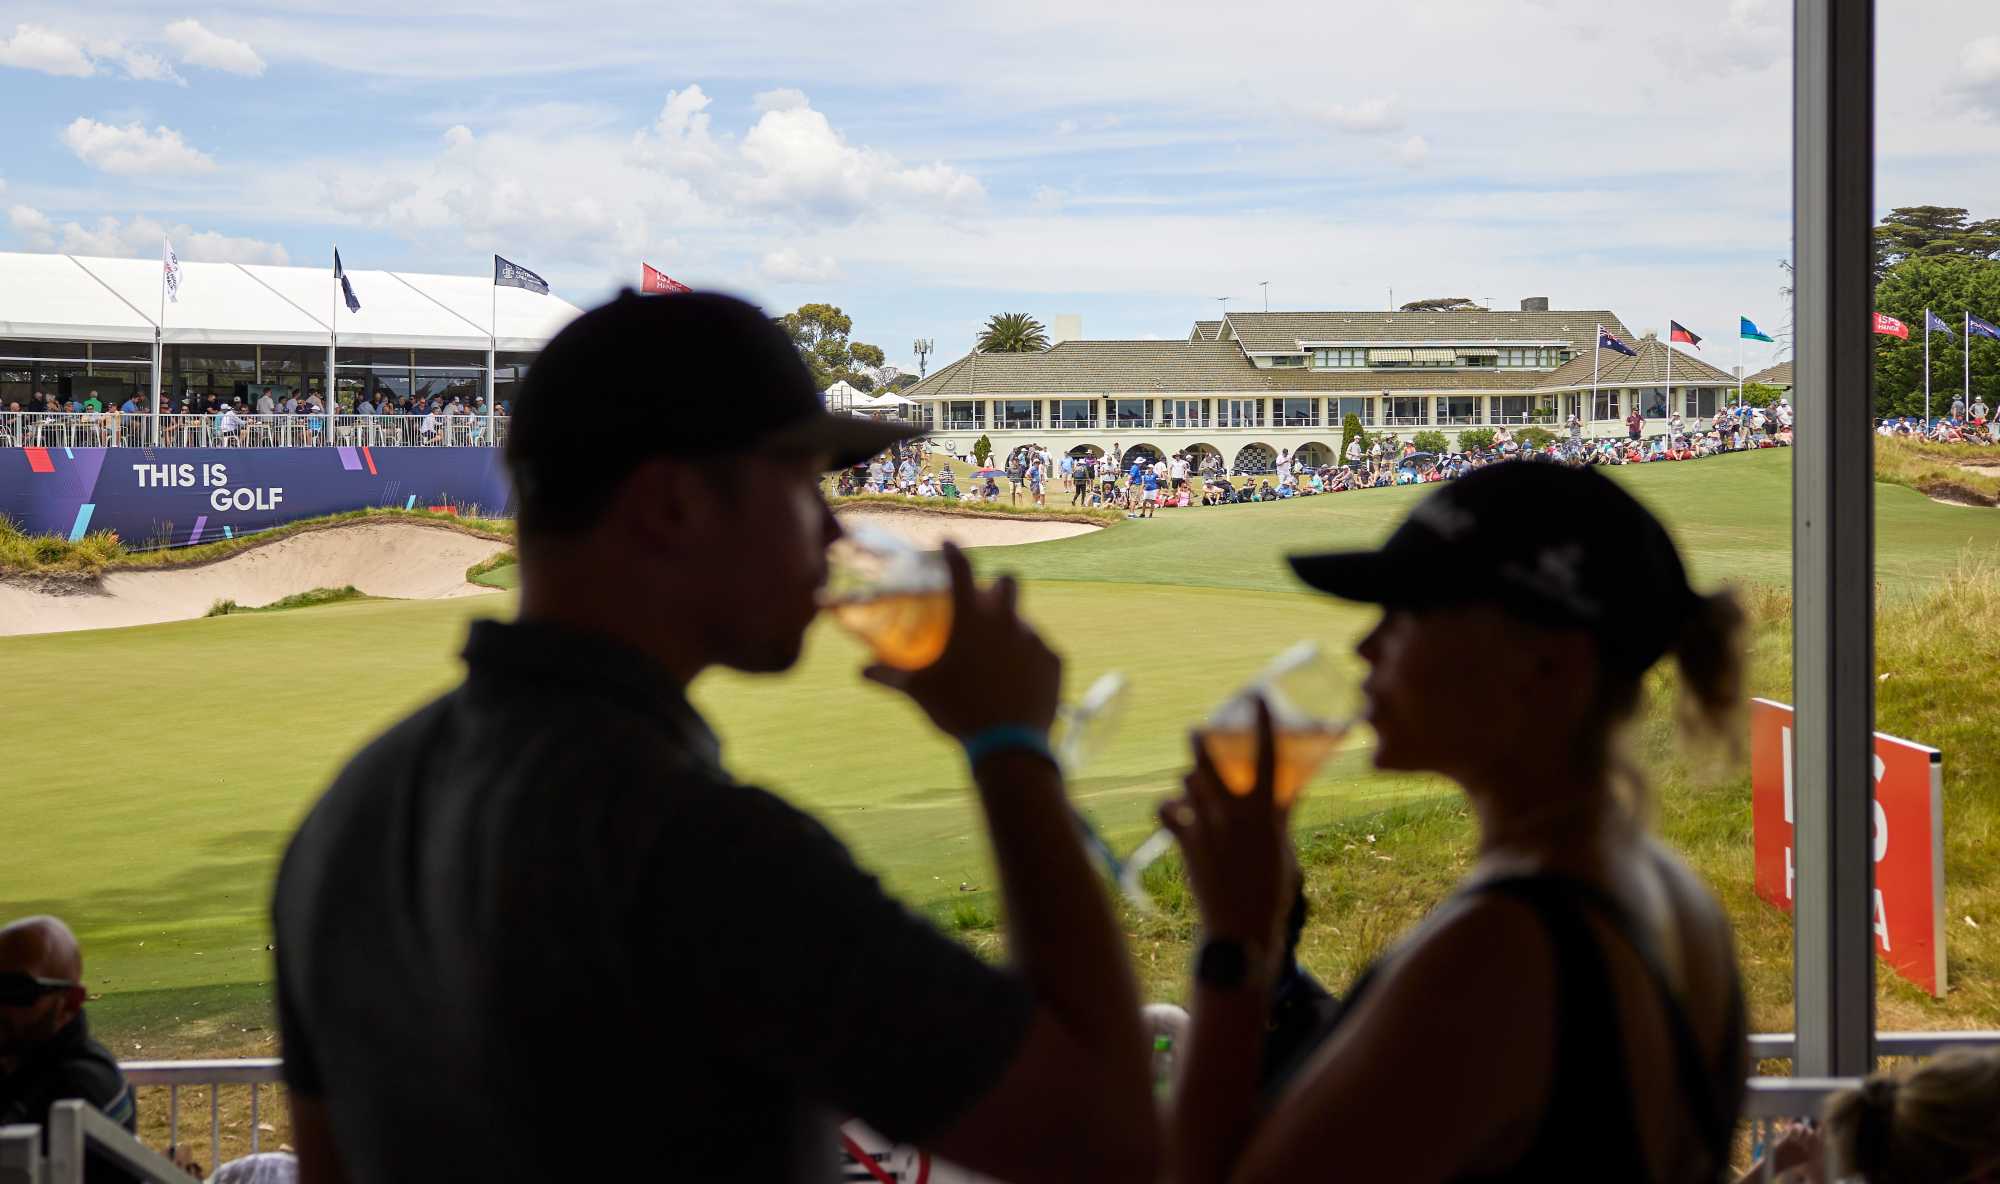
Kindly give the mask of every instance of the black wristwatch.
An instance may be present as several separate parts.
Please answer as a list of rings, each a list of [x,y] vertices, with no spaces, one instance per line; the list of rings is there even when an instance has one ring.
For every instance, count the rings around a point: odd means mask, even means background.
[[[1257,956],[1247,943],[1237,939],[1212,937],[1204,940],[1198,950],[1194,965],[1194,978],[1197,983],[1222,990],[1236,990],[1250,984],[1253,959]]]

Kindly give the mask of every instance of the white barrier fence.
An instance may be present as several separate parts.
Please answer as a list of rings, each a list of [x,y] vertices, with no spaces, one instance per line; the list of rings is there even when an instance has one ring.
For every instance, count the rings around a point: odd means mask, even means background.
[[[66,1102],[51,1111],[48,1156],[42,1156],[40,1128],[29,1126],[0,1127],[0,1184],[81,1184],[85,1144],[112,1157],[142,1178],[164,1184],[182,1184],[187,1174],[81,1102]],[[220,1167],[225,1149],[222,1089],[248,1089],[247,1139],[238,1140],[245,1155],[262,1151],[264,1086],[276,1101],[283,1063],[274,1057],[260,1059],[126,1062],[120,1067],[135,1090],[166,1090],[170,1138],[178,1140],[182,1124],[182,1090],[205,1090],[208,1115],[208,1166]],[[1767,1149],[1785,1124],[1817,1117],[1829,1095],[1858,1084],[1855,1078],[1750,1077],[1743,1117],[1750,1123],[1752,1154]],[[900,1183],[906,1174],[920,1172],[937,1184],[943,1184],[955,1174],[911,1149],[894,1147],[857,1124],[848,1124],[849,1158],[858,1151],[874,1164],[874,1172],[852,1163],[871,1180],[886,1175]],[[2000,1048],[2000,1031],[1880,1033],[1876,1039],[1878,1054],[1886,1058],[1918,1058],[1956,1049]],[[1797,1043],[1792,1033],[1749,1036],[1751,1060],[1791,1059]]]
[[[159,447],[394,447],[439,446],[479,447],[506,442],[509,417],[469,414],[389,415],[214,415],[164,414],[159,417]],[[111,411],[96,413],[50,413],[0,412],[0,447],[148,447],[152,416]]]

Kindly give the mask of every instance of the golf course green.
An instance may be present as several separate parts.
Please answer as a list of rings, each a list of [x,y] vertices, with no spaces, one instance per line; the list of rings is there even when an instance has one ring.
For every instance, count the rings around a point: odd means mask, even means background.
[[[15,728],[7,759],[7,814],[18,826],[0,875],[0,918],[49,911],[68,918],[84,940],[94,1022],[120,1056],[238,1055],[270,1047],[268,889],[289,832],[348,754],[394,719],[453,684],[467,621],[511,611],[511,594],[438,601],[360,601],[117,630],[0,638],[0,667]],[[1378,541],[1425,490],[1393,489],[1260,505],[1174,511],[1072,539],[974,553],[983,572],[1013,571],[1027,581],[1023,605],[1065,657],[1072,694],[1106,670],[1126,673],[1133,692],[1121,729],[1073,787],[1078,803],[1120,847],[1136,844],[1185,765],[1185,731],[1279,649],[1308,636],[1343,654],[1373,614],[1304,593],[1280,561],[1287,551],[1362,546]],[[992,908],[992,876],[959,756],[904,701],[859,679],[860,647],[825,625],[814,628],[803,663],[781,678],[706,674],[693,693],[724,739],[726,760],[741,778],[774,787],[822,817],[897,894],[949,925]],[[1776,451],[1616,472],[1674,528],[1701,585],[1730,581],[1790,583],[1790,453]],[[2000,511],[1938,504],[1905,487],[1876,487],[1878,563],[1885,597],[1914,597],[1963,567],[2000,556]],[[1343,752],[1310,788],[1299,819],[1309,829],[1448,794],[1440,782],[1372,775],[1359,748]],[[812,902],[800,900],[795,916],[770,918],[778,950],[786,926],[813,924]]]

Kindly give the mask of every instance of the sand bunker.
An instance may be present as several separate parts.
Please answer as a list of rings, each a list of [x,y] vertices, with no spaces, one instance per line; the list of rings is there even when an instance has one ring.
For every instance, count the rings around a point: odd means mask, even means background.
[[[1102,529],[1087,523],[1043,520],[1003,515],[953,515],[920,511],[883,510],[859,507],[838,509],[837,516],[843,524],[864,525],[892,533],[922,547],[937,547],[948,540],[963,548],[1024,544],[1071,537]]]
[[[465,581],[465,569],[511,545],[445,528],[404,522],[359,524],[303,532],[200,566],[173,570],[109,572],[95,586],[52,593],[46,585],[28,581],[0,582],[0,636],[131,626],[202,617],[219,599],[231,599],[246,607],[261,606],[300,592],[351,585],[366,595],[410,599],[435,599],[493,591]]]

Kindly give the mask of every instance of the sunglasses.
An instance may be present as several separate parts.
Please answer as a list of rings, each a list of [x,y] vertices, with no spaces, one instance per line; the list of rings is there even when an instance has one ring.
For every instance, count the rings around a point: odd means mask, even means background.
[[[44,995],[78,987],[82,985],[74,980],[52,979],[21,972],[0,972],[0,1005],[21,1007],[33,1005]]]

